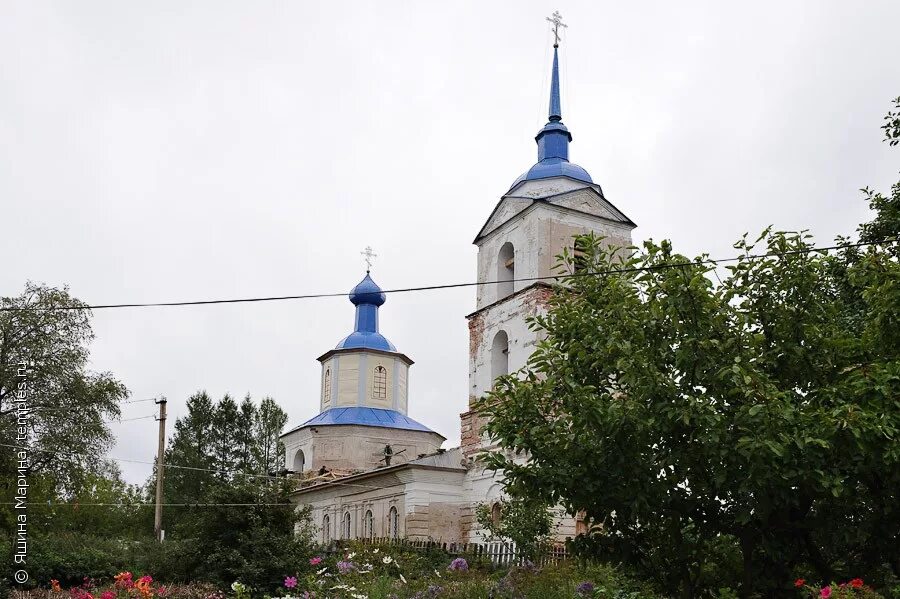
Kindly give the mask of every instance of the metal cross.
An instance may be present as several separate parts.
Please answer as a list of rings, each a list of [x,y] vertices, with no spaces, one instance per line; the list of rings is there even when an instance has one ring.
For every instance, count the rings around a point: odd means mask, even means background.
[[[560,27],[567,28],[566,24],[562,23],[562,19],[561,15],[558,11],[554,11],[551,17],[546,17],[546,20],[553,24],[553,31],[555,40],[554,43],[554,47],[558,47],[560,39],[559,30]]]
[[[370,270],[372,265],[373,259],[377,257],[377,253],[376,255],[371,247],[372,246],[367,246],[364,251],[359,253],[365,257],[365,261],[367,265],[367,274]]]

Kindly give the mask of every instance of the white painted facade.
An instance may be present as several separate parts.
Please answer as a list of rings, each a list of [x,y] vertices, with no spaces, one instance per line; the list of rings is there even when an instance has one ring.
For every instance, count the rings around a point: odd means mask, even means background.
[[[361,350],[336,350],[328,353],[321,357],[321,375],[320,412],[333,407],[363,406],[384,409],[391,409],[406,414],[408,405],[408,373],[412,361],[403,354],[359,349]]]

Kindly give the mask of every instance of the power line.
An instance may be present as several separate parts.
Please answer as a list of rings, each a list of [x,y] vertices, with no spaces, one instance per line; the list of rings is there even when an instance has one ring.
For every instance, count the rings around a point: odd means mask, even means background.
[[[174,465],[166,462],[165,467],[169,469],[176,469],[238,476],[242,476],[248,478],[272,480],[283,480],[284,477],[246,473],[238,471],[197,467]],[[355,483],[343,483],[336,480],[324,481],[321,484],[331,484],[369,489],[379,490],[386,487],[374,485],[367,485]],[[150,461],[138,460],[109,456],[105,458],[120,462],[156,466],[155,461]],[[18,445],[0,443],[0,446],[33,451],[40,453],[56,453],[51,450],[44,450]],[[67,461],[74,462],[70,457],[56,455],[56,458]],[[373,471],[365,471],[368,473]]]
[[[756,260],[836,250],[895,243],[899,239],[887,239],[879,241],[842,244],[760,254],[748,254],[718,259],[703,259],[638,267],[616,268],[599,271],[564,273],[539,277],[529,277],[490,281],[457,283],[390,289],[382,292],[388,294],[430,291],[518,282],[556,281],[580,277],[644,272],[701,265],[715,265],[742,260]],[[338,293],[316,293],[296,295],[166,302],[130,303],[42,307],[36,306],[20,307],[10,306],[0,307],[0,312],[91,310],[106,309],[190,306],[278,301],[346,297],[346,292]]]
[[[156,418],[156,414],[153,414],[145,416],[123,419],[109,421],[105,421],[106,424],[113,424],[132,421],[143,420],[147,419]]]

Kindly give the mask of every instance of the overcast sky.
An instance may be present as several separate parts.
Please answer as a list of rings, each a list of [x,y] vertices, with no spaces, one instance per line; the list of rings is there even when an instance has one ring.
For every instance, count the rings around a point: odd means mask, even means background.
[[[638,224],[634,240],[671,238],[681,253],[728,257],[738,236],[767,227],[811,230],[824,244],[868,217],[858,189],[866,185],[885,190],[898,178],[900,152],[881,142],[880,120],[900,91],[900,2],[523,2],[87,2],[27,1],[0,2],[0,203],[3,226],[0,295],[19,295],[26,280],[69,286],[72,294],[89,303],[172,301],[349,291],[365,273],[359,252],[368,244],[379,254],[372,276],[385,288],[473,281],[476,251],[471,241],[511,181],[536,161],[535,134],[546,120],[551,37],[544,17],[558,9],[568,24],[561,50],[564,121],[575,136],[570,157],[588,170],[610,200]],[[167,395],[170,415],[181,416],[189,394],[273,396],[297,424],[319,412],[319,357],[351,331],[354,311],[346,298],[223,306],[95,311],[92,369],[113,372],[137,399]],[[474,310],[474,288],[391,296],[381,311],[382,332],[413,361],[409,415],[459,443],[459,413],[467,409],[467,314]],[[151,461],[156,451],[156,423],[149,419],[117,424],[114,457]],[[128,481],[144,482],[151,466],[122,463]],[[127,405],[123,419],[150,415],[153,403]]]

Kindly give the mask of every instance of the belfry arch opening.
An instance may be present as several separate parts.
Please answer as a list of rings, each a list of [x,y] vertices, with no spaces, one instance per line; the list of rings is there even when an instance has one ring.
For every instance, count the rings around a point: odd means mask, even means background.
[[[506,242],[500,249],[498,256],[497,271],[497,278],[498,300],[511,295],[514,291],[515,267],[515,252],[514,247],[511,242]]]
[[[491,352],[491,366],[492,380],[509,372],[509,342],[507,333],[501,330],[495,336],[492,343]]]

